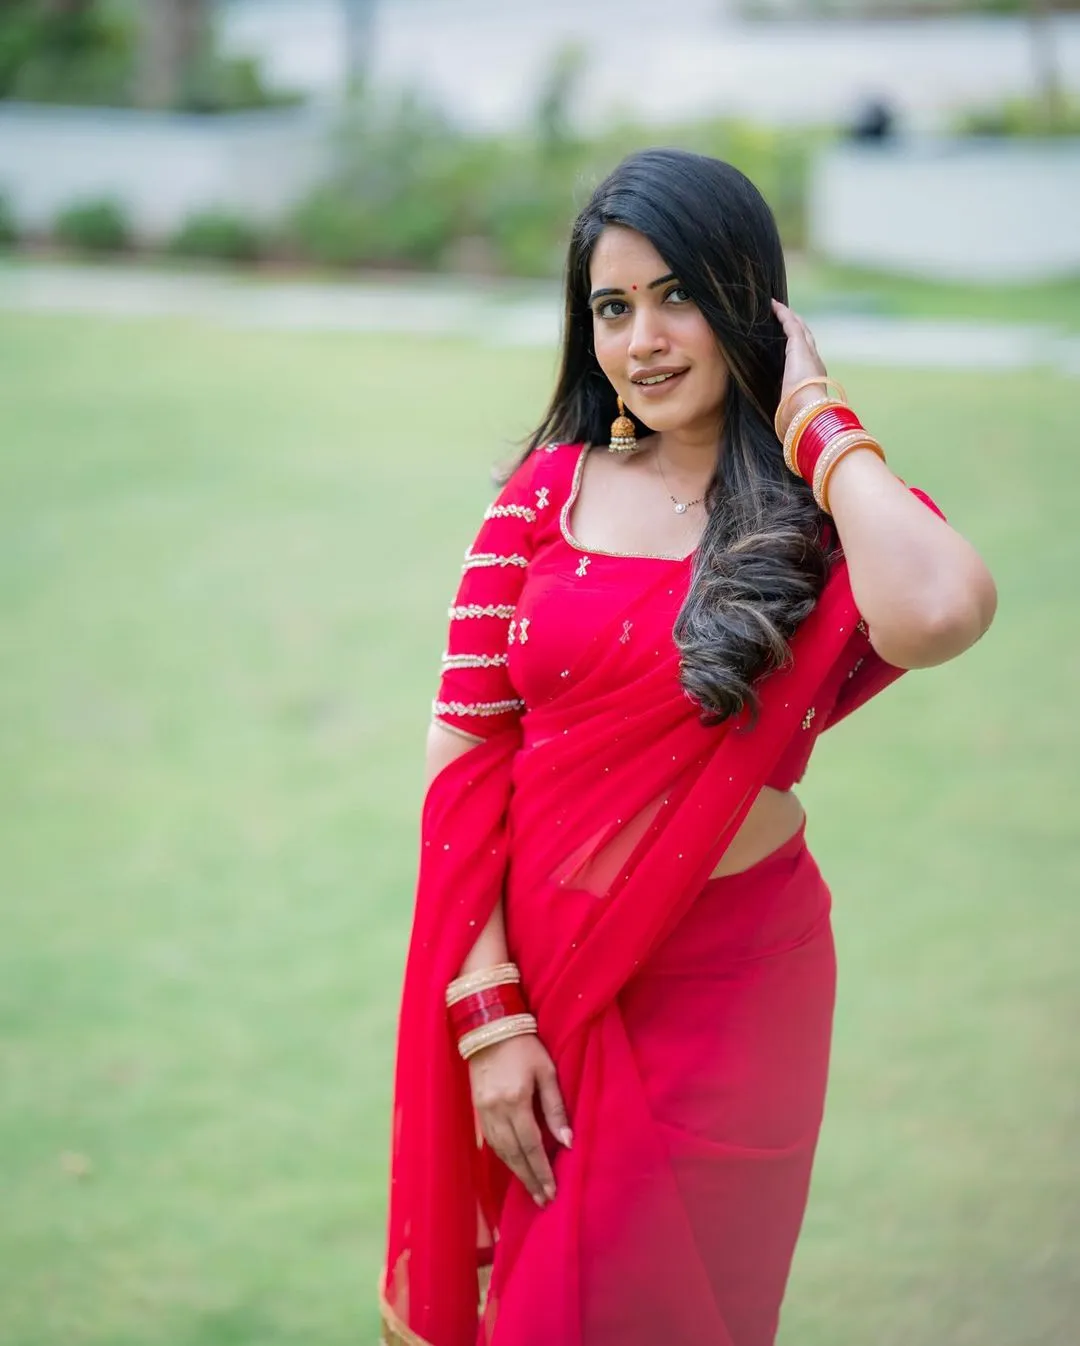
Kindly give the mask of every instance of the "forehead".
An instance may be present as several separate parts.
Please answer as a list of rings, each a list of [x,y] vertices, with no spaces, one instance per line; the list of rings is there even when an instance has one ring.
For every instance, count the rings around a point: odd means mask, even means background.
[[[641,234],[624,226],[608,225],[601,233],[594,247],[590,262],[590,279],[593,288],[628,288],[633,284],[643,286],[669,272],[670,268],[651,242]]]

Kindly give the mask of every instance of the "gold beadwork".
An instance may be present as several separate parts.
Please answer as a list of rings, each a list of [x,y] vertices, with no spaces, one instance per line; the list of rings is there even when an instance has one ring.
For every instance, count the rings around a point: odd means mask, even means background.
[[[517,518],[531,524],[536,520],[536,512],[530,507],[517,504],[493,504],[487,508],[483,517],[485,521],[506,517]]]
[[[448,715],[472,717],[490,717],[524,709],[525,702],[515,698],[492,702],[463,703],[454,701],[444,702],[436,700],[433,704],[433,714],[437,717]]]
[[[508,654],[482,654],[476,655],[470,654],[452,655],[447,652],[442,655],[442,669],[470,669],[500,667],[508,664]]]
[[[446,1003],[449,1008],[467,996],[482,990],[497,986],[517,984],[521,981],[520,970],[516,964],[507,962],[462,975],[449,983],[446,990]]]
[[[449,620],[459,620],[488,617],[495,617],[501,619],[510,619],[513,615],[516,608],[512,605],[487,605],[467,604],[469,605],[451,606],[448,612]]]
[[[470,551],[466,553],[462,569],[463,573],[474,568],[503,567],[512,566],[527,568],[527,558],[518,554],[474,553]]]
[[[802,726],[803,730],[809,730],[816,715],[816,707],[810,707],[802,722]]]
[[[612,424],[609,447],[609,452],[619,455],[627,455],[636,451],[638,446],[636,436],[636,427],[632,419],[627,416],[622,398],[620,395],[617,399],[618,415]]]

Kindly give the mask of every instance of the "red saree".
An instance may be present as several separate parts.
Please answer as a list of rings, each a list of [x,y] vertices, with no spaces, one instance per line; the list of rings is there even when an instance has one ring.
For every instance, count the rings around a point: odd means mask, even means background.
[[[398,1346],[769,1346],[804,1207],[823,1100],[834,989],[828,893],[799,836],[744,875],[707,879],[760,791],[806,729],[853,709],[849,680],[869,649],[842,562],[792,643],[792,663],[762,681],[759,721],[706,728],[680,686],[670,623],[681,596],[672,566],[660,566],[623,606],[608,611],[546,694],[444,770],[431,785],[423,809],[420,877],[402,1003],[393,1118],[388,1256],[382,1295],[385,1340]],[[568,1152],[549,1140],[559,1194],[542,1212],[478,1138],[467,1077],[449,1029],[442,995],[501,896],[505,898],[508,940],[542,1039],[555,1062],[576,1139]],[[480,1313],[478,1268],[494,1261],[490,1288]],[[867,696],[899,672],[876,668]],[[554,550],[571,542],[567,508]]]

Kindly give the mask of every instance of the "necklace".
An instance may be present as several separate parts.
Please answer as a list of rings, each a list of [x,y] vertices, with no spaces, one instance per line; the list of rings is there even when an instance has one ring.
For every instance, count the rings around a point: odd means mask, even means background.
[[[676,514],[684,514],[693,506],[703,503],[705,495],[686,502],[680,501],[671,493],[665,476],[659,451],[656,452],[655,459],[665,488],[673,505]]]

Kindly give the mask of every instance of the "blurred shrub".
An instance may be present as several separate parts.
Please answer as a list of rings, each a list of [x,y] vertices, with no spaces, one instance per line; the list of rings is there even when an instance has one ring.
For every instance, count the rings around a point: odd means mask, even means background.
[[[1053,101],[1017,98],[957,115],[953,127],[959,134],[1006,137],[1080,136],[1080,102],[1062,97]]]
[[[138,7],[127,0],[45,4],[38,0],[0,0],[0,98],[69,105],[131,106],[135,103],[137,69],[140,49]],[[213,113],[281,106],[300,102],[302,95],[272,89],[264,83],[258,62],[246,57],[223,57],[214,48],[211,35],[182,77],[174,110]]]
[[[53,235],[58,242],[79,252],[95,254],[107,254],[121,251],[128,245],[130,233],[124,208],[117,202],[107,197],[72,204],[59,214],[54,224]]]
[[[413,95],[384,104],[363,93],[352,105],[336,139],[337,167],[331,181],[317,189],[296,211],[285,230],[290,253],[326,265],[428,267],[462,263],[513,275],[547,277],[560,273],[571,222],[595,185],[629,151],[655,143],[674,145],[727,159],[747,174],[770,200],[786,244],[797,248],[805,242],[805,202],[811,154],[828,133],[818,130],[777,130],[735,121],[715,121],[668,129],[661,134],[628,124],[589,140],[573,135],[570,108],[582,67],[580,53],[569,47],[559,55],[542,90],[532,131],[518,136],[468,136]]]
[[[0,97],[54,103],[121,106],[131,102],[138,44],[135,12],[131,6],[107,4],[73,5],[46,5],[30,0],[8,0],[0,6]]]
[[[10,201],[4,194],[0,192],[0,247],[5,247],[17,242],[19,235],[18,227]]]
[[[243,218],[223,210],[199,212],[188,219],[170,241],[168,251],[178,256],[240,262],[257,261],[263,250],[263,241],[258,228]]]
[[[265,84],[258,61],[247,57],[223,57],[211,50],[204,53],[187,74],[184,81],[179,110],[208,114],[242,111],[295,105],[303,101],[303,95],[290,91],[276,90]]]

